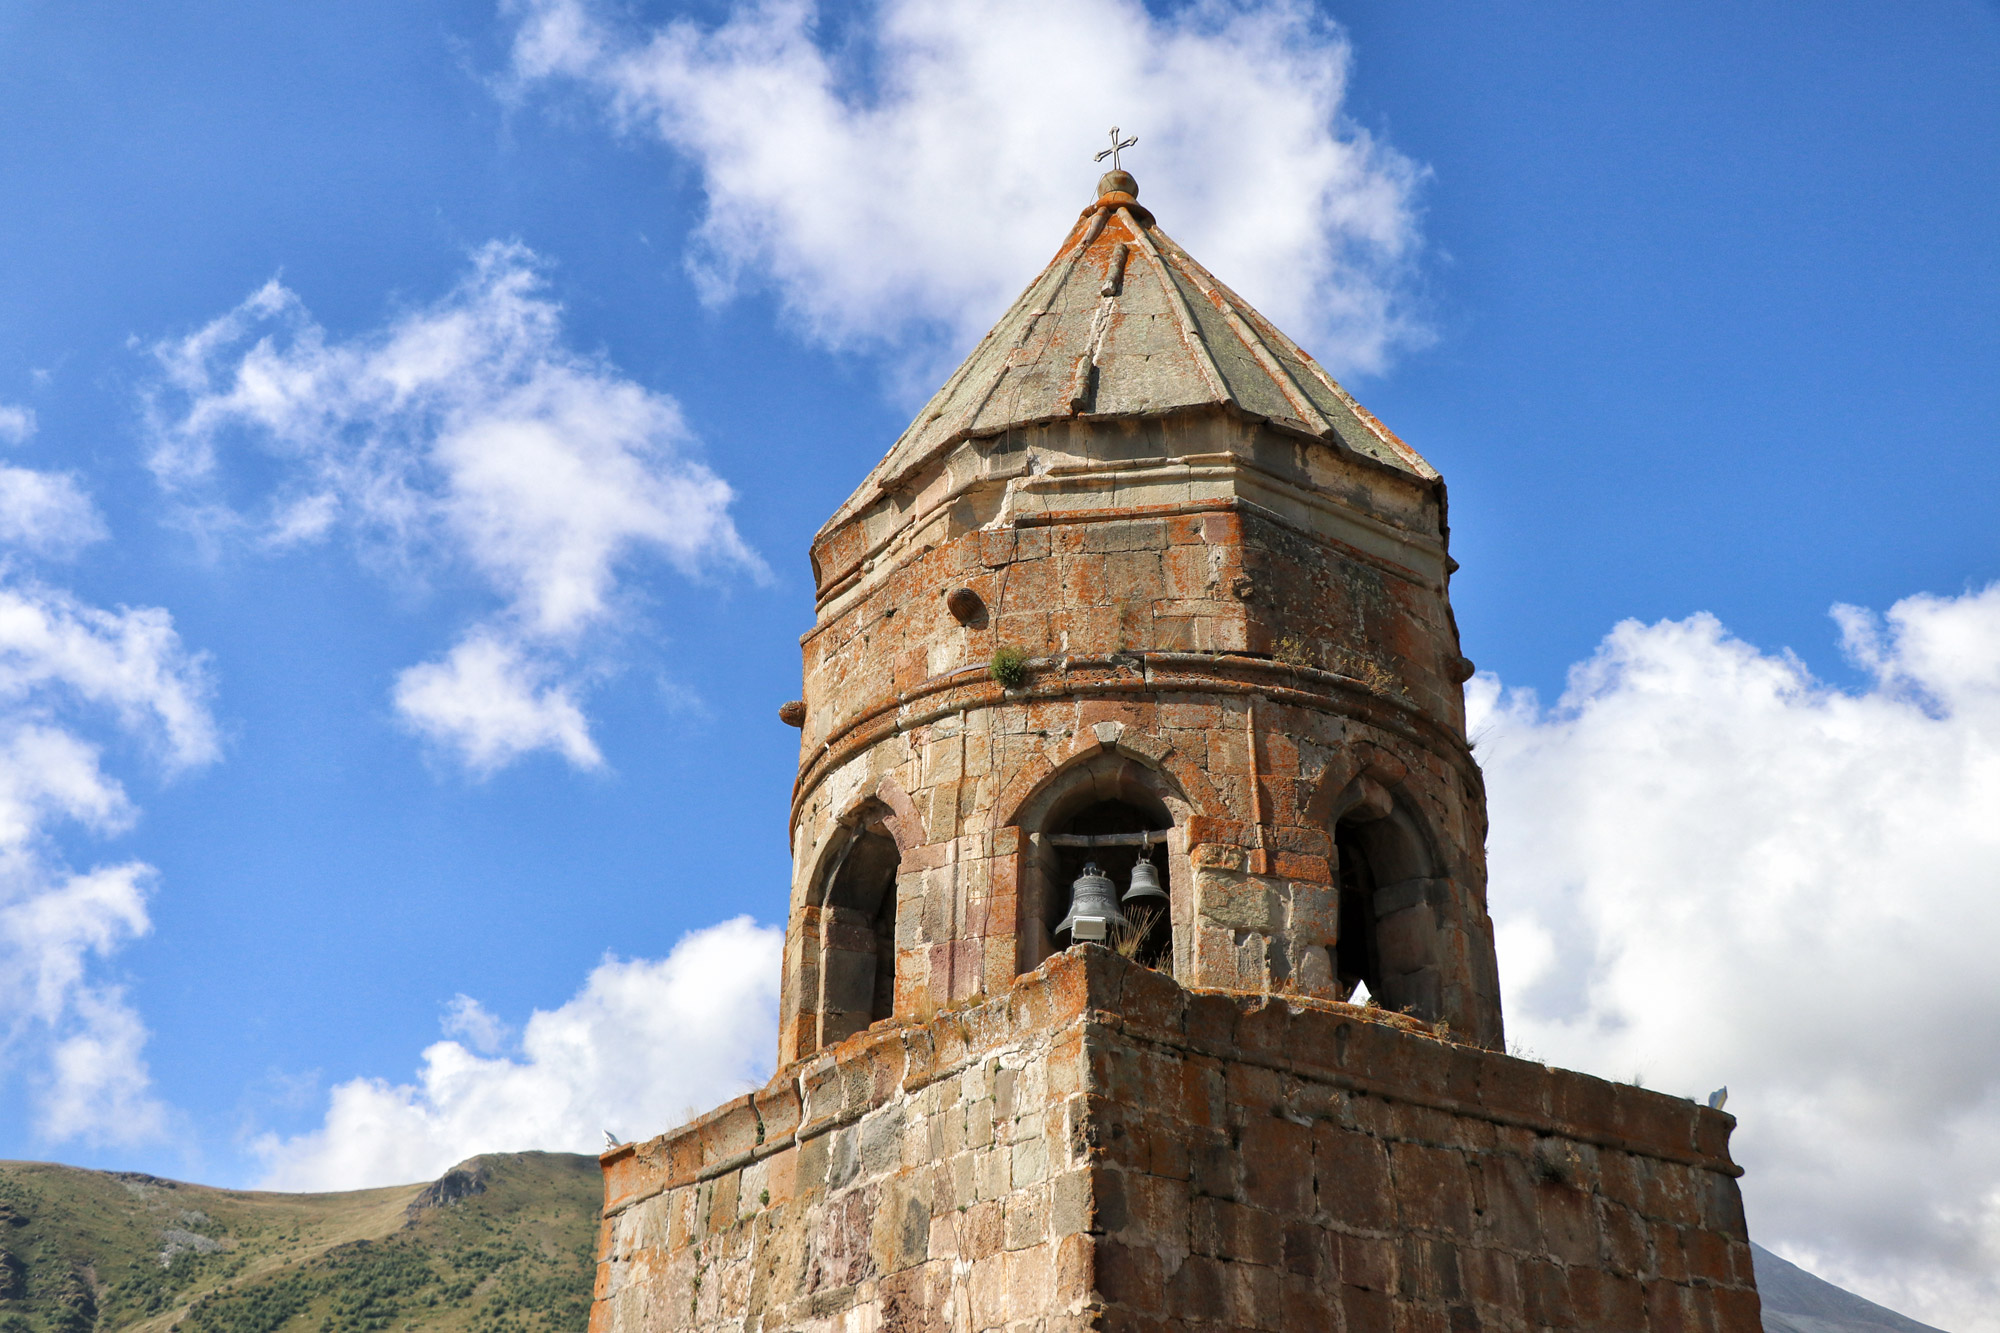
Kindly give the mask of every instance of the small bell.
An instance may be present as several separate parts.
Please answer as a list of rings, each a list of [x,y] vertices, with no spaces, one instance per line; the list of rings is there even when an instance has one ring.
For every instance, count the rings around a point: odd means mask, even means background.
[[[1115,887],[1111,879],[1100,871],[1094,862],[1087,862],[1072,887],[1072,901],[1069,913],[1055,929],[1055,934],[1070,933],[1072,943],[1079,941],[1104,941],[1111,926],[1127,924],[1118,906]]]
[[[1127,906],[1164,904],[1169,897],[1161,886],[1157,867],[1150,859],[1141,859],[1135,864],[1129,888],[1123,897],[1122,904]]]

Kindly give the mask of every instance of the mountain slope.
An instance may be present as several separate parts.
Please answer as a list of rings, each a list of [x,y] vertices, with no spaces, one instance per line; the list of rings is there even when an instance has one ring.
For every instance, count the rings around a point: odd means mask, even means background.
[[[1763,1310],[1764,1333],[1943,1333],[1932,1326],[1920,1323],[1882,1307],[1819,1278],[1753,1243],[1751,1249]]]
[[[0,1333],[297,1333],[429,1332],[574,1333],[587,1319],[602,1184],[594,1157],[524,1152],[474,1157],[435,1182],[344,1193],[286,1194],[223,1190],[130,1173],[106,1173],[40,1163],[0,1163]]]

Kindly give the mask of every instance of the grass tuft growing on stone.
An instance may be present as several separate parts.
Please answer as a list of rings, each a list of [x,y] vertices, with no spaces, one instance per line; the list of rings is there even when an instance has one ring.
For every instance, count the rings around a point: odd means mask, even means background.
[[[989,675],[1008,690],[1021,688],[1026,682],[1028,675],[1029,654],[1019,647],[1003,645],[995,650],[989,665]]]

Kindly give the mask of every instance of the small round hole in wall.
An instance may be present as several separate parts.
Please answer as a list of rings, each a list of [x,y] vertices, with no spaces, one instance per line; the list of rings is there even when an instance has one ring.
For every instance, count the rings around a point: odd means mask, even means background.
[[[944,596],[947,609],[958,623],[969,626],[984,619],[986,606],[978,593],[968,587],[959,587],[951,590]]]

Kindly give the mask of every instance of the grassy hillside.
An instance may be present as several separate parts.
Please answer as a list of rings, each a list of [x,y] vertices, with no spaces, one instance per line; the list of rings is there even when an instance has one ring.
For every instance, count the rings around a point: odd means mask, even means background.
[[[578,1333],[586,1323],[601,1185],[595,1158],[549,1152],[475,1157],[432,1183],[331,1194],[281,1194],[216,1189],[129,1173],[106,1173],[40,1163],[0,1163],[0,1333],[388,1333]]]

